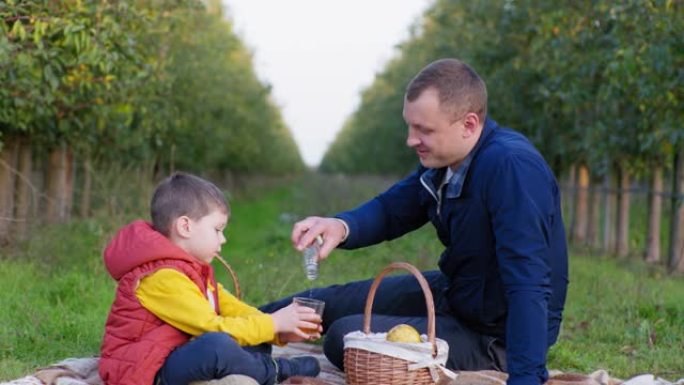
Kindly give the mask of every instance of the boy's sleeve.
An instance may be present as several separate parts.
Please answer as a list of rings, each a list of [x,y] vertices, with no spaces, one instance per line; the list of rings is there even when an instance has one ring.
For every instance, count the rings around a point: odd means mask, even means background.
[[[243,304],[235,315],[223,315],[232,314],[229,310],[218,316],[209,302],[197,286],[186,276],[175,269],[161,269],[141,279],[135,294],[142,306],[165,322],[193,336],[197,336],[207,332],[224,332],[229,334],[241,345],[256,345],[266,342],[274,342],[276,337],[273,321],[270,315],[262,313],[255,309]],[[249,308],[256,310],[256,312],[248,311]]]
[[[265,314],[259,310],[245,303],[240,300],[224,288],[222,284],[217,282],[218,290],[218,297],[221,316],[228,317],[242,316],[254,314]]]
[[[224,288],[222,284],[217,282],[218,290],[218,297],[221,316],[228,317],[248,316],[258,314],[267,314],[260,311],[260,310],[245,303],[240,300]],[[281,342],[276,333],[276,335],[273,340],[268,342],[276,345],[283,346],[287,344],[282,342]]]

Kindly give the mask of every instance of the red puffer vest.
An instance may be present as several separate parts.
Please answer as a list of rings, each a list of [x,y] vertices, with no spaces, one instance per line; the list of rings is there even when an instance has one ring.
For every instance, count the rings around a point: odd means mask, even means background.
[[[108,245],[104,252],[104,261],[109,272],[118,283],[116,294],[106,323],[99,367],[100,376],[106,385],[152,385],[157,372],[173,349],[191,339],[189,335],[165,323],[143,307],[134,294],[140,279],[162,268],[170,268],[178,270],[187,276],[198,286],[202,293],[206,293],[208,279],[216,287],[212,267],[195,259],[152,228],[150,224],[143,221],[136,221],[121,229]],[[215,292],[214,303],[219,304]]]

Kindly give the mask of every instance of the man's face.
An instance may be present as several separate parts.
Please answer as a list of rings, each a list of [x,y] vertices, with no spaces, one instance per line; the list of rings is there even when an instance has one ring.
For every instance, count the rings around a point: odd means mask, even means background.
[[[472,133],[464,123],[464,118],[458,119],[451,114],[441,108],[437,89],[431,87],[424,90],[415,101],[404,100],[403,116],[408,126],[407,145],[415,150],[423,166],[430,168],[439,168],[447,166],[455,168],[462,162],[474,146]],[[475,114],[466,114],[467,117]]]

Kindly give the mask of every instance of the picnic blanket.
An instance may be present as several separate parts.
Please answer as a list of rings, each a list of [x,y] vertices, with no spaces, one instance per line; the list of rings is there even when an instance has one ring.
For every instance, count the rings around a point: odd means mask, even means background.
[[[70,358],[38,370],[33,374],[13,381],[0,383],[0,385],[103,385],[98,373],[98,357],[87,357],[85,358]],[[612,377],[604,370],[598,370],[589,374],[564,373],[552,370],[550,378],[546,385],[684,385],[684,378],[675,382],[671,382],[650,374],[643,374],[624,381]],[[321,374],[316,379],[300,378],[292,378],[285,384],[334,385],[345,385],[344,374],[329,362],[323,354],[320,346],[302,343],[293,343],[283,347],[274,347],[273,355],[277,357],[291,357],[303,355],[312,355],[319,359],[321,366]],[[456,378],[443,381],[438,385],[505,385],[507,375],[501,372],[491,371],[462,371],[457,373]],[[250,385],[248,381],[243,385]]]

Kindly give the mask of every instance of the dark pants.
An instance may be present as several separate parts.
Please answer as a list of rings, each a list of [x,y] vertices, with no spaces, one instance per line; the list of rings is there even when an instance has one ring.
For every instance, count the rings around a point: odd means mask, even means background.
[[[444,293],[447,287],[447,278],[439,270],[438,271],[422,272],[431,289],[435,303],[436,321],[436,336],[449,344],[449,356],[446,367],[455,370],[482,370],[486,369],[505,370],[505,350],[501,339],[477,333],[464,325],[450,313]],[[305,291],[260,307],[263,312],[271,313],[291,303],[294,296],[308,296],[325,301],[323,325],[325,335],[324,346],[324,354],[338,368],[343,369],[343,337],[347,332],[363,329],[363,314],[368,293],[373,279]],[[374,297],[371,321],[371,332],[385,332],[398,324],[410,324],[421,333],[427,333],[427,312],[424,295],[416,278],[412,275],[397,275],[383,278]]]
[[[155,384],[164,385],[186,385],[193,381],[218,379],[233,374],[240,374],[254,378],[259,384],[268,385],[274,384],[276,376],[275,366],[270,354],[270,345],[261,345],[253,347],[242,347],[227,333],[214,332],[204,334],[175,349],[169,356],[157,374]]]

